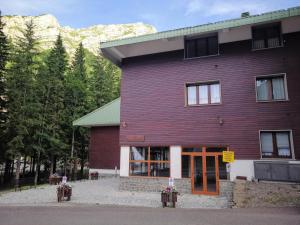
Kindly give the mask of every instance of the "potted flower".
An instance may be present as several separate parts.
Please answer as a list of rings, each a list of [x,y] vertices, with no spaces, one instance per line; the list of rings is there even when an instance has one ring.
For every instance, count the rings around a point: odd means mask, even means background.
[[[162,190],[161,193],[161,198],[162,206],[165,207],[167,206],[167,202],[172,202],[173,204],[174,209],[177,201],[177,196],[178,192],[175,187],[176,186],[168,186]]]

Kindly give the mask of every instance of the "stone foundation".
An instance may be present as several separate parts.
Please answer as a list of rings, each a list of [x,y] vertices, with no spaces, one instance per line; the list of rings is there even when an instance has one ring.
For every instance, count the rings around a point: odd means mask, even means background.
[[[234,183],[228,180],[220,180],[220,196],[225,197],[231,202],[232,202],[233,196],[233,191]]]
[[[253,182],[240,180],[236,180],[234,185],[233,200],[234,207],[242,208],[259,207],[275,207],[300,206],[300,184],[285,183],[279,182],[267,182],[263,181],[259,182]]]
[[[119,188],[120,190],[129,191],[138,191],[155,192],[159,192],[165,188],[168,184],[168,178],[152,178],[144,177],[146,178],[140,177],[120,177],[120,183]],[[184,179],[174,179],[174,183],[178,192],[191,194],[191,179],[187,178],[182,178]],[[232,195],[233,183],[229,181],[225,180],[220,180],[220,196],[225,197],[228,199],[232,200]]]
[[[139,177],[120,177],[120,181],[119,190],[130,191],[138,191],[155,192],[159,192],[163,190],[167,185],[168,187],[168,178],[151,178],[145,177],[147,178]],[[183,193],[191,193],[191,180],[189,179],[174,179],[174,183],[178,192]]]

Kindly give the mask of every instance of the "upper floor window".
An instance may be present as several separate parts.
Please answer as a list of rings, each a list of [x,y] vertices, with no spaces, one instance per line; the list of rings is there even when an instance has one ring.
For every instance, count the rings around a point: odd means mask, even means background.
[[[261,131],[260,134],[261,150],[262,158],[290,158],[292,157],[291,150],[290,131]]]
[[[213,104],[217,104],[221,103],[221,98],[220,83],[218,82],[211,82],[209,83],[187,84],[186,89],[187,87],[187,105],[198,105]]]
[[[270,101],[283,100],[287,100],[286,82],[285,75],[283,74],[279,74],[277,75],[267,76],[257,77],[256,79],[256,83],[257,101]]]
[[[187,39],[185,41],[185,58],[191,58],[204,56],[213,55],[217,55],[218,53],[218,39],[217,35],[212,36],[199,38]]]
[[[271,48],[278,47],[282,45],[281,30],[280,23],[275,23],[277,24],[272,24],[254,27],[252,28],[253,44],[253,49],[258,49]]]

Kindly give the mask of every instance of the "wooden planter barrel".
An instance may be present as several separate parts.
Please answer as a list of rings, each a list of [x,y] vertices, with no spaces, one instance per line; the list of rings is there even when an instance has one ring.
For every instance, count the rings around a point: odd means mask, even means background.
[[[60,176],[52,176],[54,177],[50,176],[49,179],[49,184],[51,185],[55,185],[59,184],[62,180],[62,177]]]
[[[161,198],[162,206],[165,207],[166,207],[168,202],[172,202],[173,209],[174,208],[176,207],[177,197],[178,192],[162,192],[161,194]]]
[[[72,192],[72,188],[68,186],[64,185],[59,185],[57,188],[57,198],[58,202],[60,202],[66,199],[68,201],[72,200],[71,199]]]
[[[99,176],[98,172],[93,172],[91,173],[90,174],[90,179],[93,180],[98,180]]]

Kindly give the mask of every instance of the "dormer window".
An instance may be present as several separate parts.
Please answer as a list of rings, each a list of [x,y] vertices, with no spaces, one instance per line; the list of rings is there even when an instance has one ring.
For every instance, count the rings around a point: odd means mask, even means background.
[[[274,23],[276,24],[271,24],[260,26],[254,27],[252,28],[253,44],[253,49],[258,49],[273,48],[282,46],[281,29],[280,23]]]
[[[218,53],[218,36],[216,35],[212,35],[214,36],[191,38],[187,38],[185,41],[185,58],[193,58],[212,55],[217,55]]]

